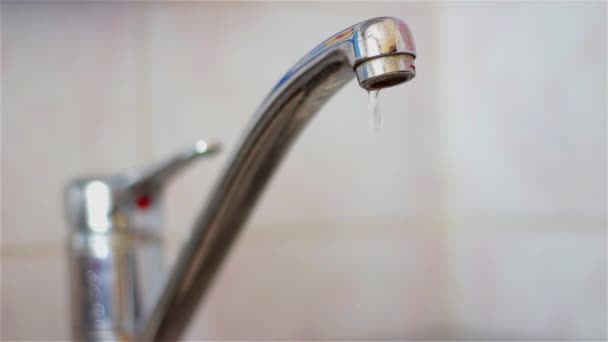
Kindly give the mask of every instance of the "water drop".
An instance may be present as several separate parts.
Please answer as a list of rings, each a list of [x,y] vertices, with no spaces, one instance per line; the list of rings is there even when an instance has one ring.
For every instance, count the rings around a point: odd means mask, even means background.
[[[375,131],[379,131],[382,127],[382,116],[378,99],[378,95],[380,90],[372,90],[368,92],[369,94],[369,101],[368,106],[370,118],[370,127]]]

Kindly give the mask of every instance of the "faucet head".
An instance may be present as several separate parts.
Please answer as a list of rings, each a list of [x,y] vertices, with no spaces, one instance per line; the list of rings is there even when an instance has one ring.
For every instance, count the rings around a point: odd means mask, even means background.
[[[412,34],[407,24],[398,18],[390,17],[382,17],[365,21],[357,27],[353,41],[355,53],[355,70],[360,86],[367,90],[376,90],[407,82],[415,77],[415,65],[416,49]]]

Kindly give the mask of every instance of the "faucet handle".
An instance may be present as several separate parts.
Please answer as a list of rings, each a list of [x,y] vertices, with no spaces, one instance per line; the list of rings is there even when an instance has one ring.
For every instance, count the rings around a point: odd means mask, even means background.
[[[162,192],[166,185],[176,174],[201,157],[215,155],[220,149],[219,144],[198,140],[193,144],[164,160],[140,170],[124,174],[118,194],[115,211],[128,221],[129,230],[143,232],[160,232],[162,221]]]
[[[142,170],[102,177],[87,177],[72,181],[67,187],[66,196],[66,205],[68,222],[72,224],[74,230],[86,233],[110,233],[115,231],[152,232],[159,231],[161,223],[162,199],[162,191],[167,182],[181,170],[194,161],[203,156],[213,155],[220,150],[219,144],[208,143],[202,140],[198,140],[192,145],[167,159]]]
[[[220,145],[215,143],[208,143],[203,140],[198,140],[192,145],[173,156],[165,160],[139,171],[126,174],[126,182],[123,188],[132,191],[146,191],[152,193],[161,190],[165,183],[179,171],[200,157],[215,154],[220,150]]]

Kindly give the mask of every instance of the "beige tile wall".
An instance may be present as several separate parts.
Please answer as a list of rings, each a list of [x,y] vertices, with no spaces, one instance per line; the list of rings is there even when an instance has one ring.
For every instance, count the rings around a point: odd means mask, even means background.
[[[364,339],[495,339],[606,340],[606,59],[606,4],[598,2],[432,3],[194,3],[2,3],[2,179],[1,340],[69,340],[67,272],[63,248],[68,229],[63,221],[61,189],[70,177],[126,170],[163,157],[200,137],[223,141],[227,153],[189,169],[168,189],[167,230],[175,242],[184,237],[253,111],[281,74],[318,42],[347,25],[373,16],[396,15],[409,21],[418,45],[417,78],[409,84],[380,93],[385,125],[380,135],[371,133],[367,126],[366,94],[353,81],[327,104],[304,133],[274,177],[188,334],[187,339],[343,340]]]

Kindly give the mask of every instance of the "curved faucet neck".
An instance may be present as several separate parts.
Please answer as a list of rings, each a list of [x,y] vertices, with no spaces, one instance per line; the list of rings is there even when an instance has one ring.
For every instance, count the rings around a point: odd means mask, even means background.
[[[245,135],[212,195],[207,207],[196,220],[191,234],[181,252],[163,293],[159,299],[155,309],[142,328],[142,338],[146,340],[177,340],[183,332],[201,299],[210,285],[224,258],[241,229],[268,181],[292,143],[308,122],[333,94],[357,75],[360,85],[366,89],[376,89],[408,81],[415,76],[414,60],[415,49],[411,33],[405,23],[398,19],[386,17],[368,20],[353,26],[336,34],[314,49],[296,64],[277,84],[258,109]]]

